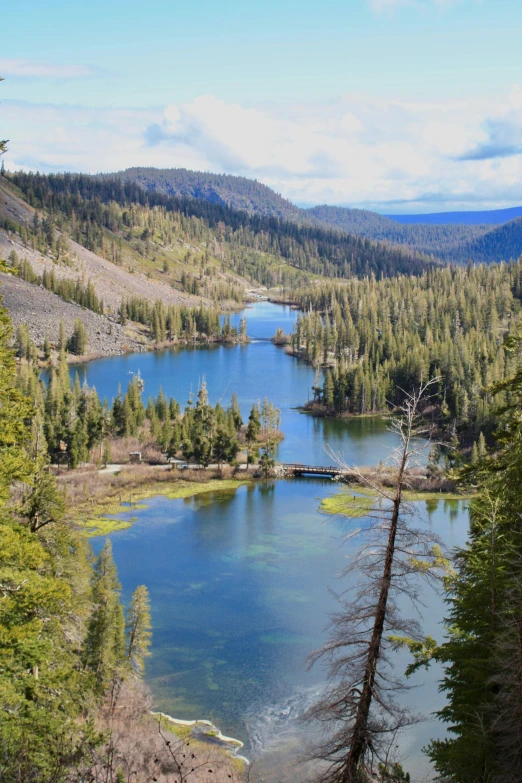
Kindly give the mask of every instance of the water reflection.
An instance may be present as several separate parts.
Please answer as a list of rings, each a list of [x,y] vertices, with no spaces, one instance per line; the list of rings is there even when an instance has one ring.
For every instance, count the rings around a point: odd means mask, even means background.
[[[138,583],[149,586],[155,639],[147,674],[158,708],[182,718],[211,718],[227,733],[242,739],[252,753],[263,753],[268,769],[280,770],[282,755],[299,742],[294,719],[321,689],[325,674],[319,666],[308,673],[304,663],[308,654],[323,642],[329,614],[335,607],[329,587],[340,590],[339,578],[351,546],[340,546],[343,536],[358,520],[326,517],[318,511],[321,498],[341,490],[333,481],[304,478],[300,480],[268,482],[181,500],[152,499],[146,509],[134,511],[136,526],[111,536],[126,600]],[[266,395],[281,408],[285,441],[277,448],[280,461],[331,464],[325,446],[341,453],[348,464],[373,465],[385,460],[397,442],[381,418],[322,420],[298,413],[294,407],[305,400],[314,379],[314,370],[266,341],[243,346],[221,346],[118,357],[89,364],[79,371],[109,400],[131,373],[139,369],[146,382],[145,394],[157,394],[158,388],[184,402],[205,376],[214,403],[221,398],[226,405],[231,392],[236,389],[244,417],[254,401]],[[464,542],[468,525],[465,504],[436,498],[416,505],[450,549]],[[421,749],[432,737],[441,736],[443,727],[436,722],[413,727],[405,739],[409,770],[416,776],[427,772]],[[408,700],[432,711],[442,706],[436,667],[414,675],[413,684],[422,685]],[[281,324],[281,309],[260,303],[249,316],[251,335],[268,336]],[[440,639],[443,606],[439,595],[429,590],[423,594],[423,631]],[[283,313],[288,332],[296,312],[287,309]],[[283,736],[286,750],[276,750]],[[398,658],[400,668],[406,666],[406,658]],[[95,549],[104,542],[94,539]]]
[[[277,481],[184,500],[153,499],[147,509],[135,511],[138,521],[132,529],[112,535],[113,547],[126,597],[140,582],[149,585],[153,609],[154,639],[153,657],[148,665],[148,676],[158,708],[185,718],[210,717],[226,732],[241,738],[257,754],[262,744],[272,753],[280,736],[279,723],[306,706],[306,699],[319,690],[325,676],[320,667],[308,672],[305,666],[306,656],[324,641],[324,628],[335,605],[329,587],[340,590],[339,578],[351,546],[340,546],[343,536],[357,521],[319,514],[320,498],[342,490],[330,481],[303,479],[294,481]],[[460,503],[430,503],[429,521],[450,547],[463,542],[467,517]],[[414,691],[411,699],[434,709],[442,702],[436,686],[436,673],[419,673],[415,684],[423,683],[422,691]],[[425,632],[440,638],[441,599],[431,590],[424,597]],[[420,747],[440,726],[415,727],[408,736],[412,758],[421,758]],[[287,724],[289,733],[298,729]]]
[[[191,393],[196,391],[204,378],[207,382],[211,404],[219,401],[226,406],[235,390],[245,421],[254,402],[266,396],[281,409],[285,440],[277,447],[276,460],[287,462],[306,462],[319,465],[329,464],[332,458],[325,453],[325,444],[342,453],[348,462],[363,465],[375,464],[384,459],[397,443],[396,436],[388,432],[386,422],[378,417],[355,419],[333,419],[315,418],[294,409],[307,401],[316,371],[307,364],[285,354],[284,350],[268,342],[254,342],[245,346],[187,346],[156,352],[133,354],[97,360],[71,369],[73,378],[78,372],[80,378],[96,388],[100,397],[112,400],[117,393],[119,383],[124,387],[138,369],[145,380],[145,396],[155,396],[161,387],[166,395],[175,397],[183,406]],[[296,316],[296,311],[261,301],[246,312],[250,332],[259,336],[272,335],[281,323],[288,332]]]

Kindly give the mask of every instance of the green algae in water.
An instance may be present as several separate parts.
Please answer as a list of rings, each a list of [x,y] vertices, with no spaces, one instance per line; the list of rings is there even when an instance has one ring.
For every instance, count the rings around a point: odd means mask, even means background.
[[[118,531],[130,528],[135,520],[136,522],[136,517],[129,519],[117,519],[102,517],[84,521],[82,525],[87,537],[91,538],[101,536],[105,536]]]
[[[231,499],[238,487],[251,483],[247,480],[221,479],[213,479],[203,483],[174,481],[175,487],[173,488],[164,483],[158,483],[134,491],[133,495],[140,501],[157,497],[165,497],[171,500],[183,499],[190,503],[191,498],[198,497],[198,502],[202,505],[213,504],[220,500]],[[123,519],[119,516],[128,509],[137,510],[146,510],[149,506],[145,503],[131,503],[127,501],[119,502],[113,499],[100,503],[97,508],[100,514],[81,521],[88,537],[104,536],[131,527],[137,518]],[[197,496],[208,494],[209,498],[204,501]]]
[[[297,645],[313,647],[314,641],[313,637],[298,634],[296,633],[290,633],[282,631],[275,631],[270,633],[261,635],[259,639],[260,642],[271,645]]]

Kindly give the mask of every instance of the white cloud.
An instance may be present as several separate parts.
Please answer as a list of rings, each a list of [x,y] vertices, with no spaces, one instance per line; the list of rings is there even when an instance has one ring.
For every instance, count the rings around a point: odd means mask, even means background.
[[[421,8],[432,6],[444,8],[459,4],[465,0],[368,0],[369,4],[375,11],[380,12],[393,8],[401,6],[407,6]],[[480,0],[475,0],[475,2],[480,2]]]
[[[88,78],[97,74],[98,70],[94,67],[83,65],[60,65],[49,63],[35,62],[23,59],[8,59],[0,57],[0,76],[11,76],[36,79],[75,79]]]
[[[189,168],[242,175],[262,181],[290,199],[302,203],[337,203],[384,208],[405,203],[418,208],[438,208],[493,206],[522,203],[522,149],[522,88],[516,85],[508,95],[492,99],[430,103],[371,98],[359,95],[345,95],[332,102],[246,107],[207,94],[182,105],[173,104],[160,111],[155,109],[103,110],[76,107],[42,106],[6,101],[2,105],[3,122],[1,136],[11,139],[6,165],[45,170],[113,171],[135,165]]]

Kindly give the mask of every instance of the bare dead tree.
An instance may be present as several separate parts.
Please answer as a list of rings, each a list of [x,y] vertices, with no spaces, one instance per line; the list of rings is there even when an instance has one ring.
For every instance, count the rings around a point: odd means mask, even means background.
[[[398,417],[392,420],[391,429],[400,436],[400,445],[394,456],[395,470],[394,486],[390,489],[355,469],[359,480],[376,498],[371,509],[362,503],[360,516],[365,518],[360,529],[349,534],[346,538],[362,537],[362,545],[343,574],[352,577],[354,584],[339,595],[340,609],[331,620],[329,641],[311,656],[310,665],[321,659],[327,659],[329,686],[324,696],[311,710],[308,717],[322,724],[325,739],[314,751],[314,757],[325,762],[317,778],[318,783],[364,783],[375,779],[374,762],[390,763],[390,749],[398,732],[418,719],[397,703],[396,696],[406,687],[401,677],[394,674],[390,661],[391,635],[421,639],[419,622],[404,618],[399,608],[399,600],[408,599],[418,608],[420,584],[419,573],[428,579],[437,579],[443,561],[440,542],[436,536],[425,530],[415,528],[411,522],[415,511],[405,502],[404,491],[409,486],[408,473],[429,444],[428,431],[418,428],[419,407],[434,380],[408,395]],[[348,467],[337,455],[337,462],[349,472]]]

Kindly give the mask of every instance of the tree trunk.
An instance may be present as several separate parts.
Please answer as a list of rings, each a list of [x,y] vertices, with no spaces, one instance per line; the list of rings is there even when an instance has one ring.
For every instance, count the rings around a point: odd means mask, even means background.
[[[352,735],[349,752],[341,776],[342,783],[359,783],[358,769],[365,753],[367,745],[368,722],[377,667],[379,659],[391,580],[396,538],[402,495],[402,482],[407,458],[408,440],[405,444],[397,479],[397,486],[394,500],[382,579],[382,583],[376,610],[372,635],[368,649],[368,656],[366,664],[361,695],[357,707],[356,715],[351,734]]]

